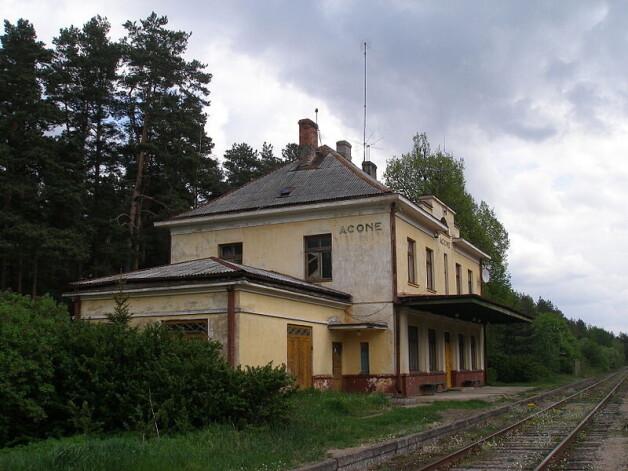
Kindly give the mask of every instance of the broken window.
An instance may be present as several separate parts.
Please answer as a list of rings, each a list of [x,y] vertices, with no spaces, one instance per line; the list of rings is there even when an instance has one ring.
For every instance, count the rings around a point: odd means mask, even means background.
[[[224,260],[232,262],[241,264],[243,259],[243,244],[240,242],[236,243],[222,244],[219,245],[219,257]]]
[[[324,235],[308,236],[304,237],[305,248],[306,279],[311,281],[332,280],[332,243],[331,234],[322,234]]]

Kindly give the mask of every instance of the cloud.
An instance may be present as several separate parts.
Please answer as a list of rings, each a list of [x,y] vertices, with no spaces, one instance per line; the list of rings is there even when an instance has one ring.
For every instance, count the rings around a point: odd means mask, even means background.
[[[171,28],[193,31],[188,54],[206,63],[212,75],[208,128],[219,156],[235,142],[246,142],[256,147],[269,140],[277,150],[297,138],[297,119],[318,115],[324,142],[333,146],[336,140],[347,139],[354,145],[354,155],[360,155],[363,137],[364,57],[360,45],[368,40],[368,101],[367,144],[372,144],[371,157],[383,173],[386,159],[410,151],[414,133],[426,131],[434,147],[443,146],[465,161],[468,185],[473,195],[493,207],[511,235],[510,269],[516,290],[552,300],[566,315],[614,330],[628,332],[623,308],[628,300],[627,238],[628,128],[628,62],[624,58],[628,45],[625,20],[628,15],[628,3],[603,1],[479,1],[449,0],[429,2],[364,0],[304,2],[284,1],[165,1],[51,2],[3,0],[3,12],[13,21],[21,16],[32,20],[41,38],[48,42],[61,26],[80,25],[97,13],[108,17],[114,27],[113,37],[121,36],[123,21],[144,18],[153,10],[169,16]]]

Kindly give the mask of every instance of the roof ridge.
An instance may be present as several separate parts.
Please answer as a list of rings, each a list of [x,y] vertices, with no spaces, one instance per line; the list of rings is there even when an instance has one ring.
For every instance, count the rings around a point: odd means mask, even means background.
[[[196,207],[174,214],[167,218],[169,220],[177,219],[183,217],[187,213],[198,210],[204,207],[214,203],[222,199],[243,188],[248,186],[272,173],[276,172],[282,169],[288,165],[293,163],[296,161],[292,160],[286,162],[282,165],[274,169],[270,170],[259,176],[250,180],[243,184],[237,187],[230,190],[225,193],[202,204]]]
[[[393,193],[393,191],[384,185],[380,183],[376,180],[368,177],[368,175],[361,169],[341,155],[332,149],[325,145],[320,147],[325,147],[331,150],[330,154],[364,181],[376,188],[385,192]]]

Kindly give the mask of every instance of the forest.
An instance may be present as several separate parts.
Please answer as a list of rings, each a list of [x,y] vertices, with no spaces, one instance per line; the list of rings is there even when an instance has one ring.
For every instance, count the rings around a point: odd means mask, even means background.
[[[72,26],[61,30],[50,48],[39,40],[30,21],[4,22],[0,58],[0,289],[33,296],[49,294],[58,299],[70,281],[168,263],[168,234],[154,229],[152,223],[197,205],[266,172],[292,158],[297,145],[287,145],[278,158],[271,145],[265,143],[259,151],[244,143],[235,143],[225,154],[221,165],[212,153],[213,144],[205,129],[211,75],[200,62],[184,58],[190,33],[168,29],[168,19],[152,13],[145,20],[125,22],[126,35],[118,41],[110,39],[110,23],[97,15],[80,28]]]
[[[57,300],[71,281],[168,263],[168,233],[153,228],[153,223],[200,204],[296,158],[299,146],[287,143],[278,156],[271,145],[265,143],[259,151],[244,143],[236,143],[219,159],[212,153],[213,144],[205,129],[212,76],[201,62],[185,58],[190,33],[168,29],[168,18],[152,13],[145,19],[124,23],[125,35],[117,41],[110,37],[110,23],[98,15],[81,27],[70,26],[61,30],[49,46],[38,40],[34,26],[28,21],[4,22],[0,54],[0,290],[37,298],[46,294]],[[388,160],[384,183],[414,201],[421,195],[434,194],[456,211],[462,235],[491,256],[488,267],[492,277],[483,294],[494,301],[518,309],[535,319],[526,327],[489,327],[488,350],[492,379],[522,382],[554,373],[582,373],[619,367],[628,359],[628,338],[565,316],[550,300],[532,298],[511,285],[507,261],[508,233],[486,201],[476,202],[465,186],[464,161],[439,150],[432,150],[426,134],[416,134],[411,152]]]

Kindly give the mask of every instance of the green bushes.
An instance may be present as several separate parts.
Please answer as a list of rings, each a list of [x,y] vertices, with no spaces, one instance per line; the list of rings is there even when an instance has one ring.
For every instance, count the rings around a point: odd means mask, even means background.
[[[231,368],[222,357],[218,343],[198,340],[187,340],[156,324],[139,330],[122,324],[69,322],[67,315],[50,300],[34,301],[4,292],[0,301],[0,400],[3,406],[0,415],[0,447],[39,438],[97,431],[137,430],[145,434],[159,435],[167,431],[197,428],[212,422],[226,422],[238,425],[259,424],[281,419],[288,409],[287,398],[291,391],[292,380],[283,367]]]

